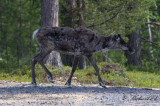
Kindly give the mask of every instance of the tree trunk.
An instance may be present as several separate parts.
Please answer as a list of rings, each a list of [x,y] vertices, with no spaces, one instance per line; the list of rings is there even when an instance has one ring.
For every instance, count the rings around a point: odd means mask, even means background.
[[[62,12],[61,13],[65,16],[66,16],[64,20],[64,22],[62,19],[63,23],[62,21],[63,25],[63,26],[74,27],[75,21],[74,22],[75,16],[74,10],[75,8],[75,0],[68,0],[66,1],[65,1],[69,8],[68,11],[66,8],[62,8],[61,10]],[[63,64],[65,65],[72,66],[72,63],[74,59],[74,56],[72,55],[63,54],[62,57],[63,55],[62,60]],[[72,15],[67,15],[70,14]]]
[[[41,27],[48,26],[57,27],[58,25],[58,18],[59,4],[59,0],[41,0],[41,4],[42,2],[41,7]],[[54,51],[52,52],[51,52],[49,56],[45,57],[47,58],[43,60],[48,60],[46,61],[48,65],[49,64],[59,67],[62,67],[62,64],[60,54],[59,52]]]
[[[152,25],[148,24],[149,37],[149,40],[152,42],[152,37],[151,26]],[[153,56],[152,43],[151,43],[150,42],[150,47],[149,48],[152,59],[154,56]],[[147,20],[149,23],[150,21],[149,16]]]
[[[160,4],[158,0],[157,3],[156,2],[157,5],[157,9],[159,17],[160,15]],[[159,62],[157,62],[160,70],[160,49],[158,49],[159,53],[158,58],[159,56],[158,61]],[[159,28],[158,26],[158,31],[160,31]],[[157,35],[159,35],[158,32]],[[158,38],[158,36],[156,37]],[[158,40],[159,39],[157,39],[157,40]]]
[[[131,54],[125,53],[126,58],[128,59],[127,64],[128,65],[141,66],[142,62],[141,64],[141,40],[140,31],[137,27],[136,32],[134,32],[131,34],[130,34],[126,36],[130,39],[129,40],[128,44],[134,49],[135,49],[135,53],[133,54]]]
[[[78,22],[78,26],[81,27],[83,26],[83,17],[82,10],[83,12],[82,5],[83,5],[82,0],[77,0],[78,12],[78,18],[79,18]]]
[[[22,43],[21,40],[17,40],[17,60],[18,66],[19,68],[19,62],[21,57],[22,59],[23,50],[22,49],[24,48],[20,46],[22,46],[21,43]],[[22,37],[22,0],[19,1],[20,9],[19,22],[19,35],[18,39],[21,39]],[[21,49],[21,53],[20,51]]]
[[[83,18],[82,9],[83,11],[82,7],[83,5],[82,0],[77,0],[78,12],[78,16],[79,20],[78,21],[78,26],[81,27],[83,26]],[[80,69],[86,69],[86,63],[85,58],[83,55],[79,60],[79,65],[78,65]]]

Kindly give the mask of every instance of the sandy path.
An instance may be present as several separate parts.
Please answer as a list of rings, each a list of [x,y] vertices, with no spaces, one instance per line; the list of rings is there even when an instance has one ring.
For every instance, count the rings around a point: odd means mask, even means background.
[[[25,82],[19,83],[15,82],[3,81],[0,80],[0,106],[28,106],[51,106],[55,105],[62,106],[103,106],[110,105],[117,106],[121,105],[125,106],[134,105],[139,105],[152,106],[150,105],[156,106],[160,106],[160,90],[146,89],[142,89],[123,87],[124,88],[114,87],[107,87],[106,89],[102,88],[95,84],[94,85],[74,86],[71,88],[66,88],[65,86],[61,85],[44,84],[40,84],[36,87],[31,86],[29,83],[23,83]]]

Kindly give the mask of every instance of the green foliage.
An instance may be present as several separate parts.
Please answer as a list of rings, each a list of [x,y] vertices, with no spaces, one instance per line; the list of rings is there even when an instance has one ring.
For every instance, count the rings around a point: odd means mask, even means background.
[[[130,33],[135,30],[136,27],[142,25],[146,21],[146,17],[150,14],[147,11],[150,6],[155,4],[153,0],[137,0],[136,2],[133,0],[124,0],[120,1],[114,0],[102,0],[96,1],[92,0],[88,0],[87,2],[86,0],[86,9],[84,12],[85,19],[85,23],[86,27],[92,25],[92,28],[98,32],[98,33],[103,34],[118,33],[125,35]],[[104,24],[101,24],[102,23]]]
[[[39,50],[39,46],[36,41],[32,40],[32,33],[35,29],[40,28],[40,22],[41,0],[1,0],[0,3],[0,79],[22,81],[31,81],[30,60]],[[84,5],[82,9],[83,19],[84,23],[82,27],[87,27],[93,30],[98,34],[107,36],[111,33],[120,33],[125,40],[128,40],[126,36],[135,30],[136,27],[140,28],[142,38],[149,39],[148,26],[144,24],[148,20],[155,22],[160,22],[160,0],[135,0],[115,0],[82,0]],[[101,74],[102,78],[103,78],[105,83],[110,85],[119,86],[149,87],[160,87],[160,83],[159,77],[160,71],[160,32],[159,26],[151,25],[152,34],[154,43],[150,44],[142,39],[142,52],[141,56],[142,62],[142,66],[138,67],[133,66],[127,67],[125,64],[127,60],[123,52],[115,51],[110,51],[107,53],[96,53],[94,57],[97,63],[99,63],[100,69],[106,65],[111,64],[118,63],[118,66],[124,71],[120,72],[112,70],[109,74]],[[68,1],[64,0],[60,0],[59,16],[59,20],[60,26],[78,27],[77,26],[79,18],[77,14],[80,9],[78,7],[76,3],[72,14]],[[78,70],[75,75],[78,81],[84,83],[97,83],[97,77],[93,69],[88,62],[87,70]],[[53,74],[57,79],[63,76],[63,80],[68,78],[71,67],[64,66],[61,70],[51,66],[48,66]],[[38,64],[36,67],[36,73],[38,82],[47,82],[48,80],[42,68]],[[105,55],[108,63],[101,63],[104,59]]]
[[[33,45],[32,36],[31,37],[33,30],[40,27],[39,22],[40,24],[40,5],[39,1],[34,1],[36,2],[25,0],[19,0],[9,1],[3,0],[2,2],[1,0],[0,17],[1,22],[0,25],[0,58],[2,59],[0,62],[0,68],[12,68],[23,67],[24,64],[28,64],[30,63],[30,59],[37,50],[38,48],[36,43],[34,44]]]

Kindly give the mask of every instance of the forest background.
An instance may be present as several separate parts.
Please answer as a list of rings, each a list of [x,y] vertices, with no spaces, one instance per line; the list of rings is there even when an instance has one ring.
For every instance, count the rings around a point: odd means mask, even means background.
[[[59,26],[68,27],[85,27],[90,29],[96,32],[100,36],[107,36],[111,33],[120,34],[128,43],[131,46],[136,50],[134,55],[127,54],[121,51],[110,51],[106,53],[96,53],[94,57],[99,66],[101,73],[102,78],[106,84],[110,85],[119,86],[146,87],[160,87],[160,29],[159,25],[160,17],[160,0],[59,0],[59,5],[58,3],[59,11],[58,20]],[[39,50],[39,45],[35,42],[37,41],[32,39],[32,35],[33,31],[41,27],[42,19],[41,20],[42,10],[42,0],[0,0],[0,79],[3,80],[26,81],[31,81],[31,71],[30,61],[32,57],[34,57]],[[61,54],[62,67],[53,66],[49,62],[47,67],[51,70],[55,79],[64,81],[64,84],[71,70],[73,56]],[[87,59],[83,58],[79,67],[75,74],[75,79],[73,80],[83,83],[97,83],[97,77],[93,69],[90,65]],[[40,82],[48,82],[46,75],[38,64],[36,68],[37,80]],[[54,1],[56,0],[49,0]]]

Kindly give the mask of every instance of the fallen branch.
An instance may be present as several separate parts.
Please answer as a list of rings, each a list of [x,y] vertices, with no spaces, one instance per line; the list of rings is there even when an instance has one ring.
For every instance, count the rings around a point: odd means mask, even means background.
[[[151,43],[152,45],[157,46],[159,47],[160,45],[147,39],[143,38],[142,37],[142,41]]]
[[[154,22],[147,22],[144,24],[152,24],[158,26],[160,26],[160,23]]]

